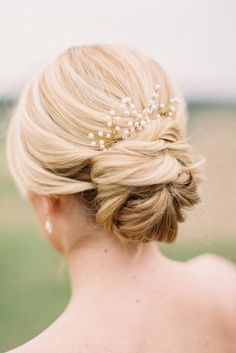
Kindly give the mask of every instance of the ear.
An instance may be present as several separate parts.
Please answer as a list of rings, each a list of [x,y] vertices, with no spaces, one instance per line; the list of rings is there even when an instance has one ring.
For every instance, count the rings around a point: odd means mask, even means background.
[[[52,196],[42,195],[42,206],[44,211],[46,215],[51,215],[58,211],[62,208],[63,198],[58,196]]]

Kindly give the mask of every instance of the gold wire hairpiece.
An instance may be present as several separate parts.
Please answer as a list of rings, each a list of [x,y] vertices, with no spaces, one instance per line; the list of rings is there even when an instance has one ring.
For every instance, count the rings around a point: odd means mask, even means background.
[[[140,131],[146,127],[148,123],[157,118],[163,117],[171,119],[175,116],[176,110],[176,104],[182,102],[178,97],[174,97],[169,100],[169,104],[167,106],[163,103],[160,103],[159,98],[160,84],[156,84],[152,97],[149,101],[147,106],[142,112],[138,112],[138,111],[135,105],[132,101],[130,97],[125,97],[121,99],[120,106],[123,114],[116,114],[115,110],[110,110],[109,114],[105,116],[106,122],[107,127],[110,128],[110,132],[106,133],[104,130],[100,130],[96,133],[92,132],[88,133],[88,137],[91,141],[91,146],[96,147],[96,146],[103,151],[107,151],[115,142],[120,140],[120,134],[123,139],[128,139],[129,137],[133,137]],[[127,127],[123,128],[119,125],[120,120],[122,115],[130,118],[127,123]]]

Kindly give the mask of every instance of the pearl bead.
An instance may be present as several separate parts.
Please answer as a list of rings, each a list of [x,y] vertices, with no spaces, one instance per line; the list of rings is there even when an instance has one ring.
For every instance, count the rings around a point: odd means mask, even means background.
[[[182,101],[176,96],[170,99],[171,104],[172,103],[175,102],[179,103]]]
[[[146,125],[146,121],[145,120],[141,120],[140,125],[141,123],[141,126],[145,127]]]
[[[129,103],[131,102],[131,98],[129,97],[125,97],[122,99],[122,103],[126,103],[124,104]]]
[[[168,105],[160,102],[160,91],[161,85],[157,83],[150,99],[147,106],[143,110],[139,111],[132,100],[130,96],[123,97],[120,101],[119,107],[122,111],[122,116],[116,116],[117,113],[112,108],[106,116],[105,114],[106,125],[111,129],[109,134],[101,130],[96,133],[100,137],[104,136],[105,138],[109,139],[109,146],[116,142],[116,140],[112,141],[113,133],[120,131],[122,131],[121,135],[123,139],[127,139],[130,136],[134,137],[138,130],[140,131],[145,128],[147,124],[158,118],[162,119],[165,118],[173,122],[173,118],[171,118],[176,110],[176,104],[182,101],[176,96],[170,97]],[[97,142],[94,137],[96,134],[91,131],[88,135],[89,139],[93,140],[90,145],[94,146],[99,145],[105,151],[109,149],[105,145],[106,140],[102,139]],[[119,121],[123,115],[129,117],[126,128],[119,126]],[[162,111],[163,107],[165,109]]]
[[[91,131],[88,135],[89,139],[93,139],[94,137],[94,135]]]
[[[153,92],[152,98],[154,99],[158,97],[159,95],[159,94],[155,92],[154,94]]]

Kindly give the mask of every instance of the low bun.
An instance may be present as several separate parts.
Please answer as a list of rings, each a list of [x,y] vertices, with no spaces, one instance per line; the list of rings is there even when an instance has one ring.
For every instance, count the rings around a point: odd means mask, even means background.
[[[56,195],[75,194],[92,216],[92,219],[119,237],[122,242],[147,242],[153,240],[171,242],[176,238],[178,222],[183,222],[185,217],[184,211],[199,202],[198,185],[202,177],[199,162],[193,162],[191,149],[186,139],[187,110],[185,101],[178,89],[161,66],[151,58],[123,45],[97,45],[71,47],[59,55],[28,82],[20,96],[6,134],[6,155],[10,172],[22,196],[28,198],[28,190],[41,195]],[[72,248],[78,239],[68,234],[63,245],[67,242],[66,249]]]
[[[197,187],[201,178],[199,163],[193,163],[190,146],[183,138],[177,122],[162,118],[149,125],[135,140],[127,140],[115,146],[108,152],[94,157],[92,161],[91,178],[97,189],[96,202],[97,206],[96,221],[118,236],[121,241],[138,242],[160,241],[171,242],[175,240],[177,233],[178,223],[185,220],[184,210],[200,202]]]

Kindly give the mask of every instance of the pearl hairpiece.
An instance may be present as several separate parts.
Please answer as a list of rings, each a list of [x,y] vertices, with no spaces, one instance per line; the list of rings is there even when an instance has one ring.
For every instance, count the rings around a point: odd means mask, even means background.
[[[119,134],[124,139],[135,136],[137,132],[145,128],[149,122],[154,119],[159,118],[163,116],[167,118],[173,119],[176,112],[176,104],[181,102],[178,97],[174,97],[169,100],[169,104],[167,106],[163,103],[160,103],[159,98],[160,85],[156,83],[155,89],[152,95],[152,99],[148,103],[147,107],[142,110],[144,111],[139,112],[130,97],[125,97],[121,99],[120,107],[122,111],[122,114],[117,114],[114,110],[110,110],[109,114],[105,116],[106,125],[110,130],[108,133],[100,129],[97,133],[91,132],[88,133],[88,137],[91,141],[91,146],[98,147],[103,151],[107,151],[116,141],[120,140]],[[121,120],[121,115],[130,118],[125,128],[121,128],[119,124],[120,118]]]

